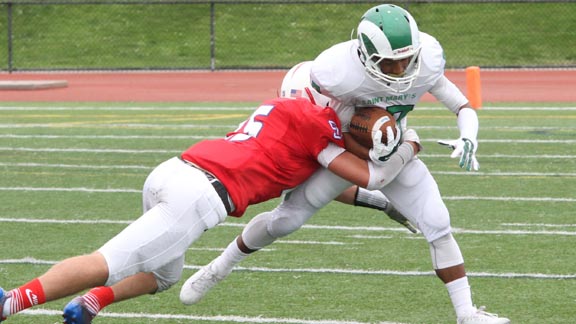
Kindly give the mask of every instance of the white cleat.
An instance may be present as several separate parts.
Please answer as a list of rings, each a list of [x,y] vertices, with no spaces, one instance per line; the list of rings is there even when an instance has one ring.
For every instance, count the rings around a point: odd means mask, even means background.
[[[210,289],[225,278],[227,276],[221,277],[216,275],[211,269],[212,262],[199,270],[193,275],[189,278],[186,281],[182,287],[180,293],[180,301],[186,305],[190,305],[198,303]]]
[[[462,317],[458,318],[457,324],[509,324],[510,320],[507,318],[501,318],[496,314],[489,313],[484,311],[485,307],[483,306],[479,308],[475,312],[467,316]]]

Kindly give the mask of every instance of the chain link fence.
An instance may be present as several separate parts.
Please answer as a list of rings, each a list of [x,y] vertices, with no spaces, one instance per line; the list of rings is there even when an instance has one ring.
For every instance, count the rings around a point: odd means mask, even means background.
[[[367,9],[383,2],[365,1],[137,1],[116,1],[0,0],[0,31],[7,31],[0,34],[0,71],[103,70],[286,69],[300,61],[312,59],[323,50],[336,43],[348,40],[362,15]],[[391,1],[411,11],[421,30],[435,36],[444,47],[449,68],[460,68],[472,65],[487,67],[540,67],[569,68],[576,67],[576,1],[465,1],[431,0],[427,1]]]

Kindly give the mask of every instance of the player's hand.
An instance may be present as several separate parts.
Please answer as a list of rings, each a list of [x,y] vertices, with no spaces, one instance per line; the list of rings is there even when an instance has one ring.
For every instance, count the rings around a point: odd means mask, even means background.
[[[477,141],[474,139],[460,138],[456,140],[439,140],[438,143],[453,149],[451,156],[451,158],[460,158],[459,165],[462,169],[463,168],[468,171],[478,171],[480,167],[475,155],[478,145]]]
[[[418,233],[418,231],[416,228],[409,220],[393,207],[391,203],[389,203],[387,207],[384,211],[389,217],[391,219],[397,222],[405,227],[413,233]]]
[[[402,133],[398,127],[396,127],[396,136],[394,136],[394,132],[393,127],[389,126],[386,128],[387,134],[386,138],[388,143],[382,143],[382,132],[379,130],[372,135],[373,147],[369,151],[369,156],[372,161],[378,164],[379,163],[387,161],[393,153],[397,150],[400,140],[402,136]]]

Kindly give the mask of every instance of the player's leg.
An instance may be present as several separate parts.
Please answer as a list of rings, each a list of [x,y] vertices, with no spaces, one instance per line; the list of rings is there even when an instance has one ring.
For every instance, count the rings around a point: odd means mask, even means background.
[[[183,303],[188,305],[196,303],[215,285],[226,277],[236,265],[252,253],[272,244],[277,238],[283,237],[297,230],[318,210],[330,202],[352,184],[338,177],[326,169],[320,169],[309,179],[286,195],[281,204],[272,211],[262,213],[254,217],[246,226],[238,237],[227,246],[223,253],[188,279],[184,284],[180,293],[180,298]]]
[[[391,184],[383,189],[384,193],[404,216],[419,228],[429,243],[433,267],[437,275],[444,283],[458,318],[458,323],[476,323],[477,319],[484,323],[509,323],[508,319],[495,317],[476,308],[472,302],[471,290],[465,270],[463,257],[457,242],[452,235],[451,230],[449,213],[441,197],[437,184],[424,163],[419,160],[414,160],[406,165],[404,169]]]
[[[146,294],[155,293],[158,289],[156,278],[153,273],[138,273],[125,279],[112,286],[100,286],[93,288],[83,295],[76,297],[65,306],[63,312],[64,324],[78,324],[91,323],[98,313],[109,304],[118,302]]]
[[[3,319],[30,307],[71,295],[88,288],[104,284],[108,275],[108,270],[104,259],[101,254],[96,252],[91,254],[69,258],[60,262],[52,267],[45,273],[39,277],[17,288],[7,291],[2,290],[4,302],[0,307],[2,310],[1,318]]]
[[[144,187],[144,214],[98,250],[103,255],[109,271],[106,282],[109,287],[99,287],[90,291],[86,294],[71,301],[64,309],[65,323],[78,323],[77,318],[92,318],[103,308],[111,303],[167,289],[180,279],[184,262],[184,255],[189,246],[195,241],[208,229],[212,227],[225,217],[226,211],[219,197],[202,172],[188,166],[175,158],[162,164],[151,173]]]

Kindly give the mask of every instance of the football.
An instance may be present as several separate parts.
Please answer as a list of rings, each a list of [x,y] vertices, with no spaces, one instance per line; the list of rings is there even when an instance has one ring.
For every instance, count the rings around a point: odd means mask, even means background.
[[[349,128],[351,136],[361,145],[368,148],[372,148],[373,145],[372,136],[378,129],[382,131],[382,143],[387,143],[387,134],[386,127],[391,126],[396,137],[397,134],[396,121],[390,113],[384,109],[377,107],[363,107],[361,108],[356,108],[354,115],[352,117]]]

